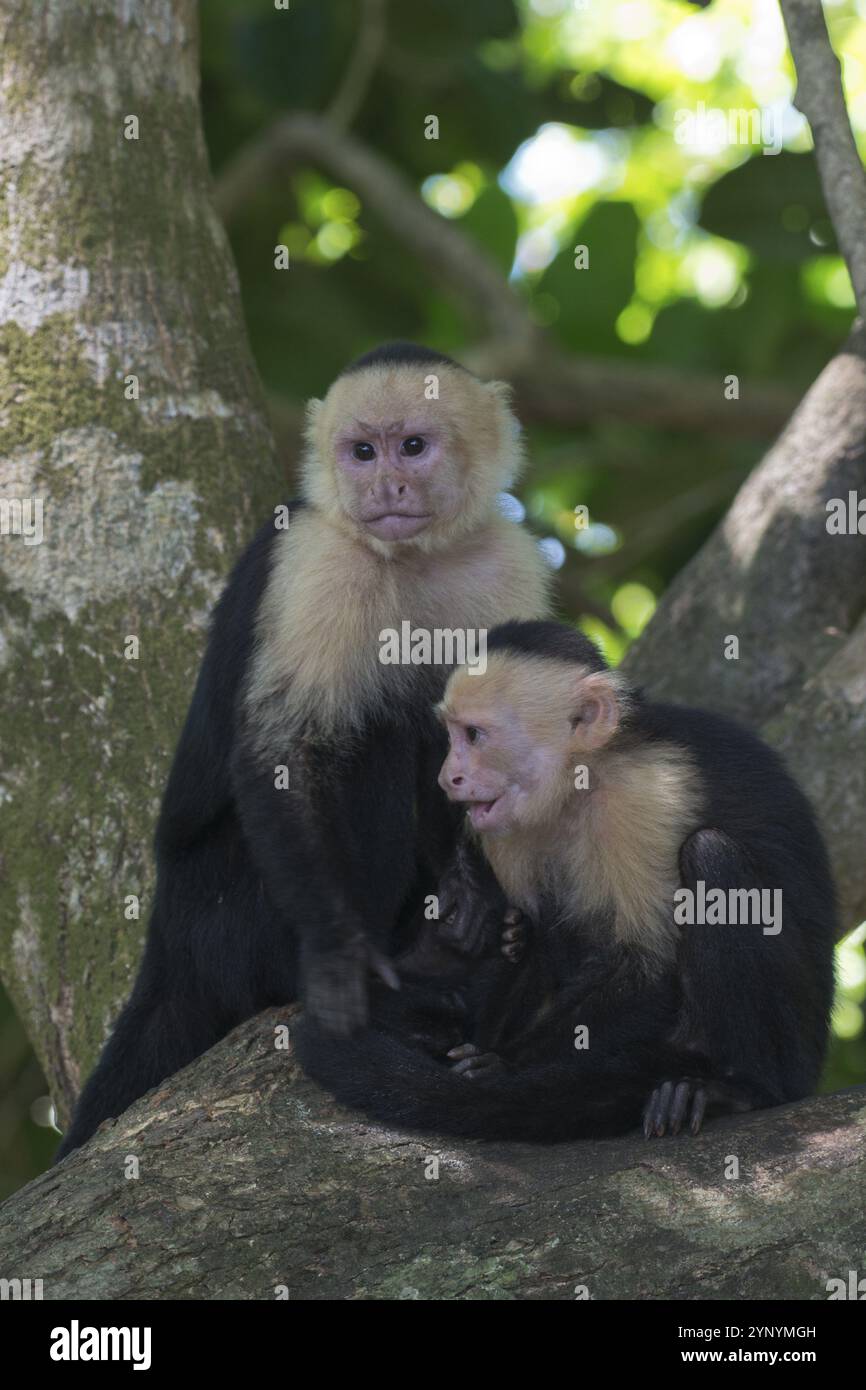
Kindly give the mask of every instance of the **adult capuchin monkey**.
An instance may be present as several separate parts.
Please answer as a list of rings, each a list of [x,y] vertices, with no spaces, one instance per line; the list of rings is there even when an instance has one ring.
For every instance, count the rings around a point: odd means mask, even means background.
[[[82,1144],[100,1124],[208,1048],[236,1024],[266,1006],[303,996],[310,1015],[325,1028],[346,1036],[365,1022],[369,970],[397,984],[387,957],[421,892],[430,892],[455,843],[455,815],[435,783],[446,740],[431,710],[455,661],[453,635],[480,633],[509,617],[545,614],[549,570],[533,538],[499,511],[498,494],[513,483],[523,462],[519,429],[502,383],[483,383],[445,356],[408,343],[379,347],[350,365],[308,410],[302,501],[290,504],[287,528],[268,521],[239,561],[214,614],[210,638],[168,781],[156,834],[157,886],[145,953],[135,986],[77,1108],[59,1156]],[[383,662],[383,636],[409,625],[413,633],[444,635],[428,665]]]
[[[453,673],[439,708],[451,740],[439,781],[451,799],[463,805],[496,880],[476,962],[461,961],[430,929],[426,960],[416,954],[400,997],[377,1005],[374,1025],[347,1048],[306,1021],[295,1031],[297,1051],[306,1070],[343,1100],[397,1124],[477,1137],[552,1140],[611,1134],[643,1123],[647,1137],[699,1129],[705,1112],[765,1107],[806,1096],[820,1077],[833,990],[834,894],[825,847],[808,803],[775,754],[746,729],[708,712],[650,702],[607,667],[592,644],[576,631],[547,622],[510,622],[490,635],[485,674]],[[527,922],[532,923],[524,963],[511,963]]]

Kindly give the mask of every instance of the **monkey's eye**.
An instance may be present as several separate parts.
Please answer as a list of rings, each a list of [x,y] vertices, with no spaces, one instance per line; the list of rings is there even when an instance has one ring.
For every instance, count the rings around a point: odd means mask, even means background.
[[[353,445],[352,452],[353,457],[359,461],[371,461],[375,456],[375,449],[369,442],[359,441]]]
[[[476,726],[467,726],[465,732],[467,740],[471,745],[477,743],[480,731]]]
[[[421,436],[411,436],[403,441],[401,447],[401,451],[404,455],[413,456],[420,455],[426,447],[426,441]]]

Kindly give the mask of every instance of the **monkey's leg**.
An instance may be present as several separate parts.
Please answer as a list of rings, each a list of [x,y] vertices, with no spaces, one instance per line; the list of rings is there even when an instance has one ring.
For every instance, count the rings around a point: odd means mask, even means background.
[[[276,917],[287,933],[297,936],[304,1005],[323,1027],[337,1035],[348,1036],[367,1024],[370,976],[377,975],[393,989],[399,984],[395,972],[366,929],[362,915],[350,903],[351,896],[345,876],[345,856],[334,828],[339,815],[348,818],[347,802],[354,784],[343,786],[332,769],[329,780],[322,771],[321,755],[299,740],[284,756],[290,775],[290,790],[276,790],[272,773],[262,766],[254,751],[241,745],[233,762],[234,787],[245,837]],[[383,918],[390,918],[390,907],[383,903]]]
[[[796,904],[784,903],[786,929],[775,935],[765,935],[762,922],[695,923],[683,927],[678,959],[684,999],[673,1042],[706,1057],[710,1070],[704,1081],[708,1109],[742,1110],[773,1105],[808,1093],[797,1013],[801,974],[807,964],[798,958]],[[743,846],[719,829],[699,829],[686,840],[679,853],[682,883],[699,901],[713,890],[721,890],[728,904],[735,901],[731,890],[762,890],[781,886],[766,883]]]

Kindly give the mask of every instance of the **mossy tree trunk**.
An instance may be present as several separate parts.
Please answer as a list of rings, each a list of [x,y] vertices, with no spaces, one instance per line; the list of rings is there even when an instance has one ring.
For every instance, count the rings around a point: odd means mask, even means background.
[[[194,0],[0,0],[0,496],[4,534],[0,535],[0,969],[39,1056],[62,1115],[68,1109],[130,984],[153,891],[150,846],[160,793],[199,659],[207,616],[232,558],[278,496],[279,480],[261,394],[243,326],[236,276],[222,226],[213,211],[198,100],[197,14]],[[42,536],[16,534],[22,521],[37,524],[41,506]]]

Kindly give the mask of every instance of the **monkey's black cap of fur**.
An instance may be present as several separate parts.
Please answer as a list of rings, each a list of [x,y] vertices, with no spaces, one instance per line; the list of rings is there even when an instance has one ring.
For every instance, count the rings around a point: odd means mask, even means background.
[[[390,365],[403,365],[410,366],[430,364],[446,365],[464,370],[460,365],[446,355],[424,346],[401,340],[397,340],[379,346],[365,353],[349,364],[339,375],[344,376],[372,367]]]
[[[487,652],[502,651],[538,656],[572,665],[582,665],[593,671],[607,670],[607,664],[594,643],[578,630],[559,623],[537,620],[527,621],[513,620],[495,627],[488,635]]]

